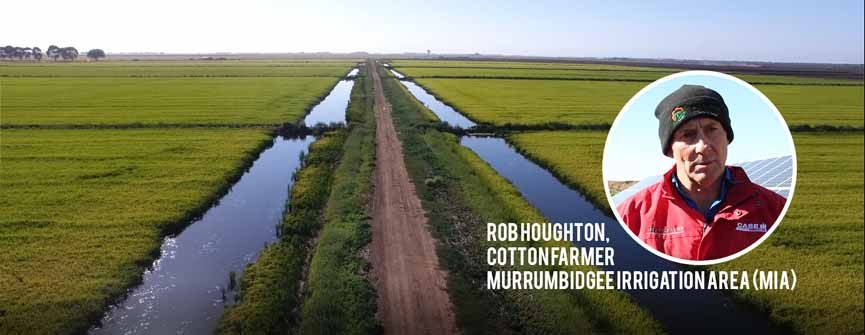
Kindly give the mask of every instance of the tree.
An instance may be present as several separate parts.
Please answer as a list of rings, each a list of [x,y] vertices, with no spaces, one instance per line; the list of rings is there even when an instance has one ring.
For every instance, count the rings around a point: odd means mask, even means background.
[[[53,59],[55,61],[57,61],[58,57],[60,57],[60,49],[58,46],[54,45],[50,45],[47,50],[46,52],[46,56]]]
[[[91,50],[87,52],[87,57],[94,60],[98,60],[100,58],[105,58],[106,56],[105,52],[103,50],[99,49],[91,49]]]
[[[32,50],[34,59],[40,62],[43,56],[41,49],[38,47],[33,47]]]
[[[66,47],[60,49],[60,56],[65,60],[71,61],[76,60],[79,54],[76,48],[72,47]]]

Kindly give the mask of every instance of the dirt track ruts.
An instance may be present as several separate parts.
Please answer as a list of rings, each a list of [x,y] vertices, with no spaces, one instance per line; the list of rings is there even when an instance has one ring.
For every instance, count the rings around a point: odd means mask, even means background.
[[[391,117],[391,107],[385,98],[380,78],[374,62],[369,62],[369,72],[374,81],[376,126],[376,162],[372,228],[373,232],[370,254],[378,292],[378,316],[382,323],[386,334],[452,334],[457,333],[453,309],[447,290],[445,272],[440,269],[435,246],[435,242],[428,229],[428,221],[414,187],[409,178],[404,161],[402,148]]]

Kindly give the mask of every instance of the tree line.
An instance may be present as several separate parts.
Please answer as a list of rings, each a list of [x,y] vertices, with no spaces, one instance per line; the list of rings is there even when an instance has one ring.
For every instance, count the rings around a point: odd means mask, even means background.
[[[4,47],[0,48],[0,60],[31,60],[41,61],[43,58],[42,50],[38,47],[19,47],[7,45]],[[75,61],[79,56],[79,51],[74,47],[59,47],[55,45],[50,45],[43,56],[49,58],[56,62],[60,58],[64,61]],[[105,51],[99,49],[92,49],[85,54],[89,58],[95,60],[106,57]]]

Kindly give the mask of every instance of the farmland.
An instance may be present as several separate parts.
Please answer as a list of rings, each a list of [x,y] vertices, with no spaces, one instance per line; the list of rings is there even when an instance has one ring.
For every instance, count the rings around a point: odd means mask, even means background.
[[[87,330],[114,300],[141,279],[142,271],[157,255],[164,234],[179,231],[223,195],[271,142],[276,126],[297,122],[355,63],[344,61],[171,61],[26,64],[0,64],[0,182],[0,328],[0,333],[78,333]]]
[[[88,328],[90,319],[100,314],[110,298],[120,294],[142,274],[140,266],[148,265],[152,253],[158,249],[163,231],[175,229],[213,201],[271,139],[267,131],[259,129],[203,129],[59,130],[31,130],[3,129],[2,134],[2,168],[0,172],[0,202],[3,214],[0,218],[0,302],[5,314],[2,326],[3,333],[65,333]]]
[[[402,73],[415,79],[424,78],[466,78],[489,79],[544,79],[567,80],[609,81],[626,81],[649,82],[686,69],[639,67],[612,65],[582,64],[569,64],[498,62],[397,61],[393,63],[394,67]],[[833,79],[740,73],[729,73],[752,84],[809,85],[854,86],[862,86],[862,80]]]
[[[223,61],[215,62],[193,61],[111,61],[91,63],[80,63],[0,64],[0,77],[74,77],[83,78],[128,77],[337,77],[345,74],[355,62],[345,61],[261,61],[245,60],[243,61]]]
[[[265,78],[244,77],[240,78],[3,78],[3,111],[0,123],[5,126],[36,125],[42,126],[101,125],[121,126],[126,125],[276,125],[299,119],[311,103],[315,101],[335,83],[335,78],[309,77],[271,77]]]
[[[75,333],[87,330],[114,300],[141,279],[141,272],[157,255],[161,238],[184,227],[221,196],[271,141],[275,127],[298,121],[356,62],[344,60],[233,60],[225,61],[119,61],[88,63],[0,64],[0,256],[0,333]],[[798,186],[786,219],[770,239],[748,255],[712,268],[730,270],[795,269],[800,279],[796,291],[734,291],[729,294],[777,324],[799,333],[861,333],[863,251],[863,94],[862,81],[744,74],[740,77],[757,85],[778,107],[794,130],[799,166]],[[227,310],[218,326],[223,334],[253,331],[368,333],[381,332],[368,259],[376,142],[371,81],[363,71],[351,95],[347,128],[328,133],[312,146],[290,192],[289,208],[278,229],[281,235],[240,278],[239,303]],[[503,333],[520,329],[552,333],[602,332],[617,333],[662,333],[664,325],[620,291],[490,291],[481,289],[486,268],[481,250],[489,245],[478,222],[543,221],[544,217],[512,184],[444,128],[436,128],[435,116],[391,78],[383,83],[405,155],[406,167],[429,219],[459,327],[466,333]],[[393,61],[394,67],[487,129],[501,135],[520,152],[608,213],[600,169],[607,129],[625,102],[648,82],[675,71],[661,68],[555,63],[442,61]]]
[[[598,81],[527,80],[513,79],[451,79],[429,78],[416,80],[417,82],[470,118],[479,122],[497,126],[520,125],[541,126],[552,122],[576,127],[611,123],[621,108],[646,83]],[[773,101],[791,126],[812,125],[824,125],[842,127],[863,127],[862,111],[865,88],[861,86],[757,85]]]
[[[785,291],[734,291],[729,294],[767,315],[773,323],[798,333],[861,333],[863,255],[862,239],[863,163],[861,152],[863,144],[863,88],[859,82],[773,76],[739,76],[747,81],[776,83],[757,85],[776,105],[793,129],[826,128],[824,132],[794,131],[793,137],[797,147],[799,178],[793,202],[782,225],[768,241],[747,255],[713,268],[731,270],[754,269],[796,269],[800,282],[795,295]],[[606,131],[580,130],[580,126],[610,124],[623,104],[645,84],[628,81],[614,82],[590,80],[537,80],[553,73],[567,74],[588,71],[585,66],[569,69],[560,64],[532,64],[497,62],[486,64],[467,62],[430,62],[396,61],[395,67],[470,118],[503,129],[508,141],[526,156],[549,170],[567,185],[582,192],[601,209],[609,210],[604,194],[600,168]],[[551,122],[568,124],[574,129],[563,131],[520,131],[515,125],[543,127]],[[604,68],[604,76],[620,70],[624,79],[656,75],[638,68],[633,75],[620,68]],[[838,86],[822,86],[827,83],[846,83]],[[475,76],[492,78],[459,78]]]
[[[481,123],[503,126],[510,124],[529,125],[541,125],[551,123],[574,125],[609,124],[628,99],[642,87],[643,83],[617,82],[571,81],[543,80],[455,79],[422,79],[417,82],[470,118]]]

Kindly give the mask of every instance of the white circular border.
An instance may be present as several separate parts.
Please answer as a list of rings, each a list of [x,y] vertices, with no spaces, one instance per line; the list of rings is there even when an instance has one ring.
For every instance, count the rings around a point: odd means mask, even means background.
[[[640,246],[656,255],[672,262],[690,265],[714,265],[735,259],[751,251],[761,244],[777,229],[785,215],[792,201],[796,185],[798,160],[793,139],[788,125],[776,106],[760,91],[748,83],[731,75],[713,71],[684,71],[661,78],[649,84],[635,94],[624,106],[617,115],[613,122],[606,138],[602,163],[602,176],[607,199],[614,215],[623,228]],[[764,103],[771,107],[779,121],[784,124],[792,154],[793,164],[792,179],[789,193],[782,211],[768,232],[758,240],[746,248],[734,254],[721,258],[710,260],[697,261],[678,258],[668,255],[653,248],[640,239],[624,222],[618,212],[611,196],[604,161],[607,155],[607,149],[610,139],[610,135],[615,128],[623,112],[630,109],[635,100],[662,83],[678,78],[697,75],[715,77],[733,82],[748,89],[761,98]]]

